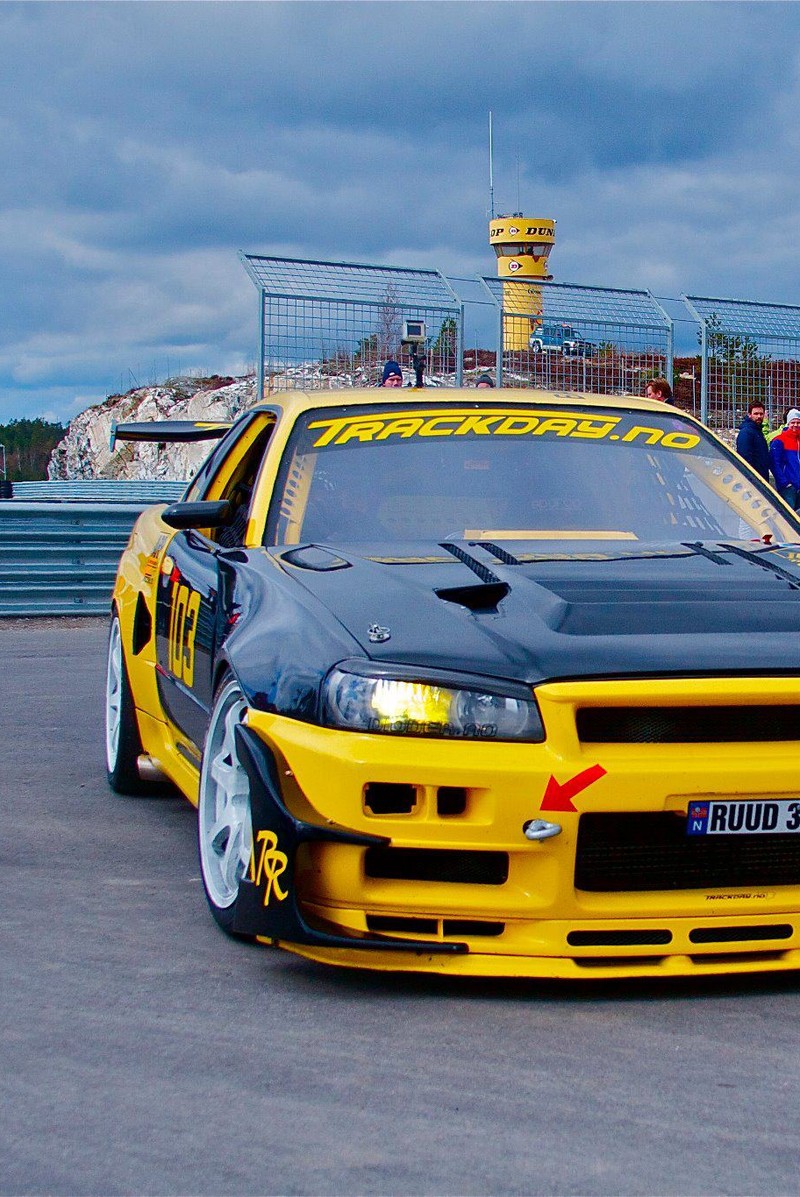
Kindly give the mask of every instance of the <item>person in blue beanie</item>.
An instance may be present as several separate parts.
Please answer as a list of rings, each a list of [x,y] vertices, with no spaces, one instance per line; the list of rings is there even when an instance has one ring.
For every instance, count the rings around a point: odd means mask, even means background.
[[[776,488],[785,501],[796,511],[800,508],[800,410],[793,408],[787,413],[787,427],[772,440],[769,447],[770,465],[776,481]]]
[[[402,387],[403,383],[403,377],[401,368],[397,362],[393,360],[388,360],[383,367],[382,380],[379,386],[386,387]]]
[[[749,404],[748,411],[739,429],[736,442],[736,449],[740,456],[746,461],[768,482],[770,461],[769,448],[763,430],[763,423],[765,416],[765,408],[763,402],[754,400]]]

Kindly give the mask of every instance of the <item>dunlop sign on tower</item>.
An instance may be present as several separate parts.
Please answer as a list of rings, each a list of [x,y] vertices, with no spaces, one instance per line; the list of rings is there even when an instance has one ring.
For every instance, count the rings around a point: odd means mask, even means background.
[[[505,279],[546,281],[553,277],[548,272],[548,258],[555,241],[555,220],[513,214],[490,220],[490,242],[496,251],[498,276]],[[512,285],[504,287],[503,307],[506,314],[504,322],[504,350],[527,350],[532,329],[541,318],[542,312],[541,289],[533,283],[529,286]]]

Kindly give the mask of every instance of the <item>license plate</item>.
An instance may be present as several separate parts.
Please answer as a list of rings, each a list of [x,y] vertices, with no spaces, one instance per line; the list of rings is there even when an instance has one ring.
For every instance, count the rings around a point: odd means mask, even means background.
[[[697,801],[689,804],[686,830],[688,835],[736,835],[800,833],[800,799],[789,800]]]

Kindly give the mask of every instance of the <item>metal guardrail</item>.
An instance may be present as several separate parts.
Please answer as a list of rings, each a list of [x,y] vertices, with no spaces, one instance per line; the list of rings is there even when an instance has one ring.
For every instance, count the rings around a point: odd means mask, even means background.
[[[119,558],[127,543],[135,519],[149,503],[55,501],[19,501],[15,499],[0,502],[0,616],[102,615],[108,613]],[[171,497],[162,495],[162,502]]]
[[[22,501],[125,503],[146,505],[166,501],[172,502],[181,498],[188,484],[186,481],[148,481],[95,479],[62,481],[30,481],[13,483],[13,499]]]

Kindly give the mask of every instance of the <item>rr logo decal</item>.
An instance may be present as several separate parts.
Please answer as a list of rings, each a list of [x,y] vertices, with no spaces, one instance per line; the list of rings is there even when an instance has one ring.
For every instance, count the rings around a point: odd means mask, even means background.
[[[288,857],[278,849],[278,839],[274,832],[267,830],[258,831],[256,840],[261,850],[257,848],[251,863],[251,872],[254,883],[259,886],[264,881],[264,906],[268,906],[272,893],[278,901],[284,901],[288,895],[288,891],[281,889],[278,879],[288,867]]]
[[[176,584],[172,590],[168,637],[168,655],[169,667],[172,673],[191,687],[194,681],[195,642],[200,604],[200,594],[184,584]]]
[[[559,783],[554,776],[550,776],[539,810],[564,811],[578,811],[572,802],[573,797],[606,775],[606,771],[599,763],[585,770],[563,783]]]

